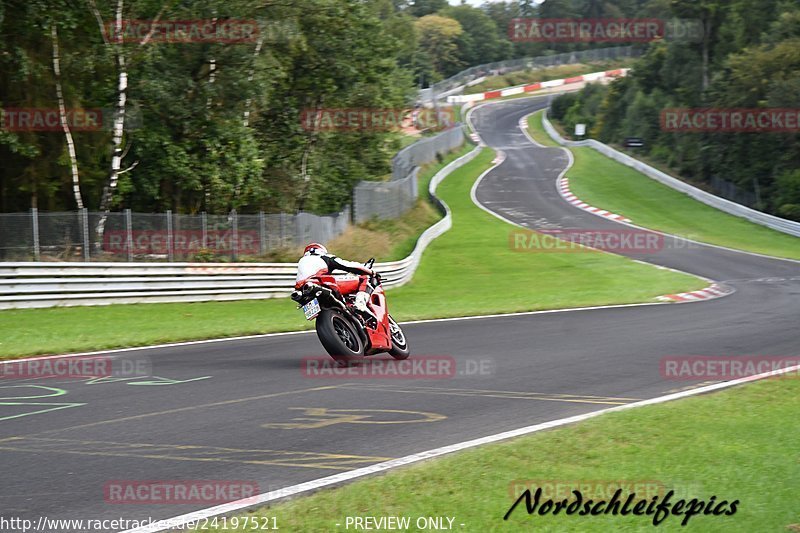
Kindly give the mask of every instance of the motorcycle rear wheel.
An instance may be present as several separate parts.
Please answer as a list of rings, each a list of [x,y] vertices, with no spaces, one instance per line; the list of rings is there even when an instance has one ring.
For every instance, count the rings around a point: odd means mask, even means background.
[[[320,342],[332,358],[340,364],[344,365],[363,359],[365,347],[354,326],[346,316],[337,310],[325,309],[317,316],[315,326]]]

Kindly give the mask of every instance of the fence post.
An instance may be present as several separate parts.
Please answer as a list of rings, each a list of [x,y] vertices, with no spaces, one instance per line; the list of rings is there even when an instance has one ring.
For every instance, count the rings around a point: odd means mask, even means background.
[[[266,232],[265,215],[263,211],[259,211],[259,225],[260,247],[260,252],[262,255],[266,254]]]
[[[172,211],[167,209],[166,213],[167,221],[167,253],[169,262],[174,262],[173,241],[173,228]]]
[[[208,237],[207,218],[207,214],[204,210],[201,214],[202,234],[202,246],[205,250],[208,246],[207,241]]]
[[[232,239],[231,245],[232,253],[232,258],[235,262],[237,260],[238,250],[238,219],[237,214],[235,208],[231,213]]]
[[[90,260],[89,235],[88,212],[88,208],[83,208],[79,211],[80,217],[80,223],[82,231],[83,251],[84,261],[89,262]]]
[[[33,243],[34,260],[39,262],[40,258],[39,228],[38,213],[38,208],[31,208],[32,231]]]
[[[132,215],[130,209],[125,209],[124,212],[125,216],[126,234],[126,239],[127,259],[129,262],[133,262],[133,249],[132,226]]]

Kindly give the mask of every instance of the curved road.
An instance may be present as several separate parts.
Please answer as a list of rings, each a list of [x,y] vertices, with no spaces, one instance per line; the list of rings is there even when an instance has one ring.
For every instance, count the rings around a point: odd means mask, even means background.
[[[405,327],[415,353],[455,360],[457,371],[446,379],[418,380],[308,377],[301,372],[300,358],[323,354],[313,333],[269,336],[119,352],[113,357],[143,366],[148,377],[57,380],[4,379],[0,385],[0,448],[3,476],[0,500],[4,516],[31,518],[168,518],[215,504],[122,504],[109,502],[108,483],[149,480],[249,480],[264,492],[441,446],[660,395],[698,383],[666,380],[660,376],[659,360],[666,355],[797,355],[800,287],[800,264],[704,246],[666,246],[662,252],[636,258],[726,282],[737,290],[733,295],[707,302],[614,308],[410,324]],[[484,142],[507,153],[506,161],[484,177],[476,191],[479,202],[502,216],[528,227],[610,229],[618,225],[570,206],[558,194],[555,182],[568,161],[562,149],[534,147],[518,128],[519,118],[545,105],[544,100],[527,99],[482,106],[471,114]]]

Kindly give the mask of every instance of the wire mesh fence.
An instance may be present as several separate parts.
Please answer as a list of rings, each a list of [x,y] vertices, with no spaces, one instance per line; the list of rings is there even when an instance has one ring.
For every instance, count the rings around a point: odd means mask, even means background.
[[[419,167],[415,167],[405,178],[383,182],[361,182],[354,191],[353,199],[354,221],[360,223],[373,218],[397,218],[414,205],[418,196],[417,178]]]
[[[417,180],[419,165],[430,163],[465,143],[463,125],[457,125],[434,136],[425,138],[401,150],[392,160],[392,179],[386,182],[361,181],[353,190],[352,205],[335,214],[323,215],[302,212],[294,214],[238,214],[234,211],[226,215],[196,214],[114,212],[105,213],[82,210],[71,212],[41,212],[33,208],[27,213],[0,213],[0,261],[214,261],[262,259],[276,251],[288,251],[310,241],[327,242],[344,232],[352,221],[358,223],[374,218],[396,218],[413,207],[418,196]]]
[[[463,145],[466,138],[463,124],[457,124],[435,136],[423,139],[401,150],[392,160],[392,179],[385,182],[362,181],[353,190],[353,221],[359,223],[375,218],[396,218],[414,206],[419,194],[417,180],[420,165],[430,163]]]
[[[42,212],[32,209],[27,213],[0,213],[0,261],[215,261],[257,259],[274,251],[295,248],[310,240],[325,242],[342,233],[352,217],[348,206],[340,213],[324,216],[309,213],[240,215],[233,211],[227,215],[155,213],[136,213],[129,211],[105,213],[82,210],[75,212]]]
[[[410,145],[398,152],[392,160],[392,180],[401,180],[410,174],[414,167],[431,162],[437,158],[463,145],[465,141],[465,126],[457,123],[455,126],[442,132],[435,136],[422,139]]]

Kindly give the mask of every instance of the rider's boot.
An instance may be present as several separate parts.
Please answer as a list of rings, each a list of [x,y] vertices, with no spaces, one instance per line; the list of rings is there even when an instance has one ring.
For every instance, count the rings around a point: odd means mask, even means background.
[[[354,306],[357,310],[371,318],[375,321],[375,325],[377,325],[377,316],[368,308],[367,303],[369,300],[369,294],[363,291],[359,291],[356,295],[354,303]]]

